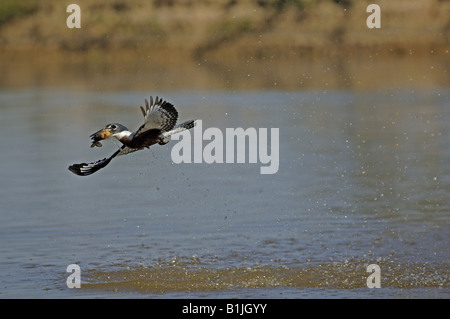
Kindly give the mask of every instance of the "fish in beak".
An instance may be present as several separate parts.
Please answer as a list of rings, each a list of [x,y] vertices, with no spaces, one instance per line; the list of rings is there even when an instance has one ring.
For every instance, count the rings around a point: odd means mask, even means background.
[[[106,129],[102,129],[90,135],[90,137],[92,141],[91,148],[96,146],[97,147],[102,147],[102,145],[99,141],[106,139],[108,139],[111,135],[111,131],[112,130],[104,128]]]

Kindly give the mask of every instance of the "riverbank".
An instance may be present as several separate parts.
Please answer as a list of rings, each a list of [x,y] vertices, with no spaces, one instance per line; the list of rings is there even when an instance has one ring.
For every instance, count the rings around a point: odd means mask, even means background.
[[[68,4],[48,0],[19,2],[7,0],[0,5],[0,54],[2,72],[1,87],[64,85],[103,89],[134,88],[157,88],[232,89],[236,88],[251,89],[345,88],[362,89],[381,87],[434,87],[448,85],[449,25],[450,5],[448,1],[426,0],[377,1],[381,9],[381,29],[369,29],[366,24],[368,1],[309,1],[305,0],[287,1],[231,1],[227,0],[207,1],[164,1],[118,0],[105,2],[81,0],[77,2],[81,9],[81,29],[69,29],[66,24]]]
[[[423,52],[447,53],[450,30],[448,18],[450,14],[450,5],[449,1],[427,0],[417,0],[377,1],[381,9],[381,29],[369,29],[366,24],[368,4],[373,1],[334,1],[330,0],[314,1],[302,0],[280,1],[247,0],[241,1],[220,0],[212,1],[195,1],[186,0],[168,1],[118,0],[105,2],[81,0],[77,2],[81,9],[81,29],[69,29],[65,22],[70,13],[65,12],[68,4],[48,0],[38,1],[5,1],[0,7],[0,40],[2,51],[48,50],[80,53],[91,50],[127,50],[155,52],[174,52],[200,60],[207,58],[233,58],[252,57],[262,59],[276,55],[291,58],[302,56],[330,56],[346,54],[357,51],[375,54],[405,54]]]

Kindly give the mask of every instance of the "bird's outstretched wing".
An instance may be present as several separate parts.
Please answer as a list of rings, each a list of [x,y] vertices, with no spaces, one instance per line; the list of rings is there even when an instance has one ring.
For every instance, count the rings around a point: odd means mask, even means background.
[[[124,145],[108,158],[101,159],[95,162],[89,163],[74,164],[69,166],[69,170],[75,174],[81,176],[87,176],[92,174],[104,167],[107,166],[112,159],[118,156],[123,155],[140,150],[139,148],[131,148]]]
[[[169,131],[174,128],[178,118],[178,113],[172,104],[156,97],[155,102],[151,96],[150,98],[150,102],[145,98],[145,109],[142,105],[140,107],[144,117],[145,122],[134,134],[135,137],[145,132],[152,129],[158,129],[162,131]]]

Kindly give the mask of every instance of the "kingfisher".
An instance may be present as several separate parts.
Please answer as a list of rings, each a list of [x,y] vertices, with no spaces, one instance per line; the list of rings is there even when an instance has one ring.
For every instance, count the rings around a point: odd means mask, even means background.
[[[196,125],[197,120],[189,120],[177,125],[178,113],[173,104],[156,97],[155,101],[151,96],[149,101],[145,98],[145,108],[140,106],[144,119],[144,123],[134,132],[130,132],[124,125],[117,123],[113,123],[106,125],[106,127],[90,135],[91,141],[91,147],[102,147],[100,141],[113,137],[122,143],[121,147],[109,157],[90,163],[72,164],[68,169],[75,174],[81,176],[88,176],[107,166],[113,158],[147,148],[155,144],[163,145],[167,143],[166,139],[172,135],[192,128]]]

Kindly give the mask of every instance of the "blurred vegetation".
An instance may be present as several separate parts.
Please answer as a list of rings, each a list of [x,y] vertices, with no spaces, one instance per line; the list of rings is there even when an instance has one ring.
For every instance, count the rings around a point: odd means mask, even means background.
[[[257,3],[262,7],[267,8],[271,7],[276,9],[279,12],[291,6],[292,7],[297,9],[302,10],[314,1],[315,0],[278,0],[274,1],[266,0],[258,0]]]
[[[0,27],[5,24],[12,20],[21,18],[25,16],[30,15],[37,11],[38,7],[38,2],[33,0],[2,0],[0,3]]]

